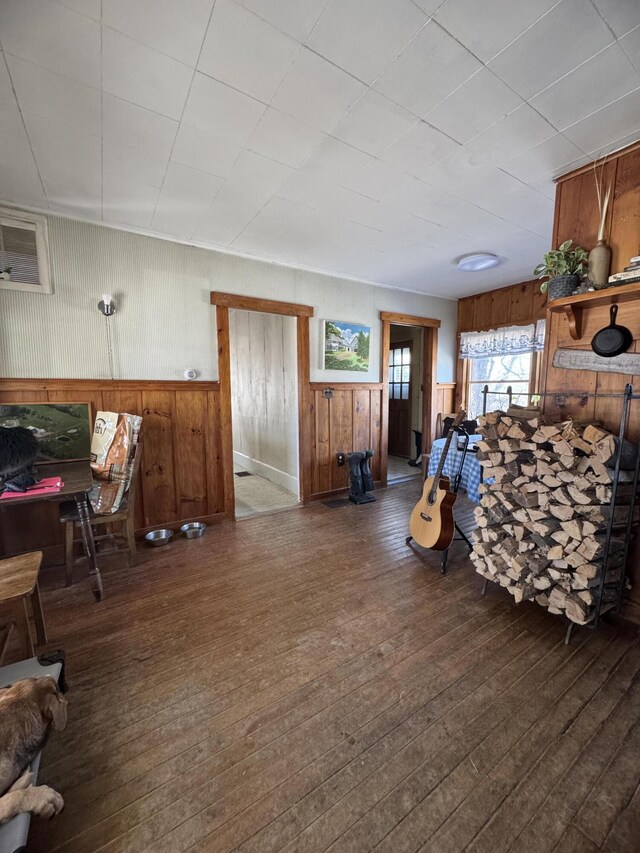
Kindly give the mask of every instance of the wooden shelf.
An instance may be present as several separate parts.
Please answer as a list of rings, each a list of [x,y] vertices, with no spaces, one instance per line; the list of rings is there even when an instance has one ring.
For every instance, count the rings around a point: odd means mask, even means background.
[[[570,336],[575,340],[580,340],[582,336],[582,318],[583,310],[603,305],[610,305],[640,299],[640,281],[633,284],[613,286],[605,289],[553,300],[548,302],[548,310],[557,313],[564,313],[568,319]]]

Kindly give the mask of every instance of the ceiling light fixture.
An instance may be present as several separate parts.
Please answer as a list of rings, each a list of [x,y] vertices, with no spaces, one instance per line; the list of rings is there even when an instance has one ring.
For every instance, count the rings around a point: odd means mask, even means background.
[[[500,262],[500,258],[496,255],[492,253],[475,253],[465,255],[457,259],[456,263],[459,269],[463,271],[470,272],[485,270],[497,266]]]

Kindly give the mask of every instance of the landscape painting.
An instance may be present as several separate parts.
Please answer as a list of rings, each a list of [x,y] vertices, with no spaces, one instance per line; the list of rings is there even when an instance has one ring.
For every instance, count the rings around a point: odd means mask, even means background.
[[[0,426],[9,428],[19,426],[24,427],[32,431],[39,443],[40,449],[37,462],[67,461],[89,459],[91,436],[89,408],[88,403],[16,403],[14,404],[0,404]]]
[[[367,372],[369,368],[370,327],[352,323],[324,320],[324,369],[328,369]]]

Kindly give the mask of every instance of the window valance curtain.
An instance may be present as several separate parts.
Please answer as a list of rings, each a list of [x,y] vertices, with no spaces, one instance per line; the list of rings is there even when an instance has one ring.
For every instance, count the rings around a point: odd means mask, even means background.
[[[484,332],[461,332],[459,357],[463,359],[479,359],[495,356],[514,355],[542,351],[544,347],[545,321],[541,320],[534,325],[514,326],[495,329]]]

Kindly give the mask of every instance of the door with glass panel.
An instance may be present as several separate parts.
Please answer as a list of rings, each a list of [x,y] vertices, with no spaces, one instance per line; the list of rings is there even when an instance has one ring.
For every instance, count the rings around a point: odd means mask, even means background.
[[[388,450],[389,454],[409,457],[411,453],[411,364],[412,346],[411,341],[391,343],[389,357],[389,387]]]

